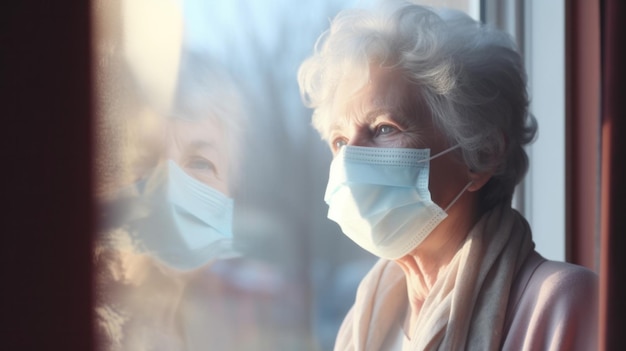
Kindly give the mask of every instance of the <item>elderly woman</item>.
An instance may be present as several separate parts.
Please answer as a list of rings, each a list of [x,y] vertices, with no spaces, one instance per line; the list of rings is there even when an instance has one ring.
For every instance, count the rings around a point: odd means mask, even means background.
[[[297,76],[305,103],[314,109],[313,123],[334,153],[325,198],[329,208],[328,217],[339,224],[345,234],[363,248],[380,258],[358,287],[355,303],[345,318],[336,340],[335,350],[592,350],[596,344],[596,274],[582,267],[544,259],[535,250],[528,222],[510,206],[514,189],[526,171],[528,160],[523,147],[535,138],[536,120],[529,114],[525,72],[515,45],[507,35],[482,25],[460,12],[393,3],[371,12],[350,10],[340,13],[317,43],[314,55],[303,63]]]

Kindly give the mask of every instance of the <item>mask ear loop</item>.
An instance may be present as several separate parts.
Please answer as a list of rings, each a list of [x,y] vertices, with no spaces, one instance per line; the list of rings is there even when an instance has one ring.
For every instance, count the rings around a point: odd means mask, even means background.
[[[444,212],[448,213],[449,207],[450,209],[465,192],[473,183],[473,181],[469,181],[464,187],[461,191],[451,202],[444,210]]]
[[[460,148],[461,145],[459,144],[456,145],[451,147],[436,154],[430,157],[428,160],[433,160],[433,159],[441,156],[454,150],[458,148]]]

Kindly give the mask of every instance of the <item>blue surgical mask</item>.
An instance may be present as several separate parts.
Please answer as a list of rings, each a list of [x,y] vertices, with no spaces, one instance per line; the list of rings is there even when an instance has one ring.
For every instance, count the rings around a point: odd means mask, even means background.
[[[429,149],[382,148],[343,146],[331,163],[329,179],[324,199],[329,206],[328,218],[338,223],[345,234],[364,249],[381,258],[396,259],[403,257],[416,248],[447,216],[446,212],[470,186],[471,182],[466,185],[452,202],[444,210],[432,201],[428,188],[430,160],[458,147],[453,147],[431,157]]]
[[[162,236],[160,241],[151,245],[153,254],[169,266],[178,269],[186,270],[196,268],[214,259],[235,254],[232,247],[233,199],[190,176],[171,159],[168,163],[168,174],[166,192],[167,203],[174,226],[174,232],[168,233],[166,237]]]

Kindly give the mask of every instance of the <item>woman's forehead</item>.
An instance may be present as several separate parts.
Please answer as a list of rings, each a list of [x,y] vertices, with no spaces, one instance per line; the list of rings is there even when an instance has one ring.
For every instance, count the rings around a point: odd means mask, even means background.
[[[224,134],[224,128],[223,124],[220,120],[213,118],[204,118],[196,120],[174,119],[170,120],[169,129],[172,136],[176,141],[179,146],[188,145],[188,146],[195,145],[201,142],[207,143],[220,150],[225,150],[227,145],[227,141]]]
[[[419,92],[419,88],[395,72],[377,70],[371,72],[369,81],[360,89],[356,93],[350,94],[338,91],[329,117],[331,129],[352,122],[366,123],[381,115],[387,115],[402,120],[407,123],[421,119],[428,111]]]

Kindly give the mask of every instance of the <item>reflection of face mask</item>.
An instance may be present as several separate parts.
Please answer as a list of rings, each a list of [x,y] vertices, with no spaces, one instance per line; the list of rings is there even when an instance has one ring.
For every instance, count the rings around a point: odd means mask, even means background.
[[[444,211],[432,201],[428,188],[430,160],[456,148],[452,147],[432,157],[429,149],[383,148],[343,146],[332,162],[325,200],[329,207],[328,218],[338,223],[345,234],[360,246],[377,256],[388,259],[397,259],[406,255],[418,246],[447,215],[446,211],[465,191],[471,183],[466,186]]]
[[[220,192],[201,182],[189,175],[174,162],[170,160],[168,164],[168,175],[167,194],[174,223],[178,233],[183,243],[184,249],[164,248],[161,255],[169,263],[180,268],[187,268],[204,263],[215,256],[216,250],[210,249],[218,246],[227,247],[232,239],[233,205],[233,200]]]
[[[181,235],[189,249],[198,249],[206,246],[219,239],[232,237],[233,201],[225,195],[189,175],[174,162],[169,160],[168,196],[173,208],[174,218]]]

